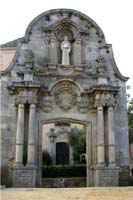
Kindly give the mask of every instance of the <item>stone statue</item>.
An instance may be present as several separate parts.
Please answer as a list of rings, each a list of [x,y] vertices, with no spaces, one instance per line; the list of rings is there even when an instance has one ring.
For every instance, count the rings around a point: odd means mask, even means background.
[[[71,45],[69,41],[68,42],[68,37],[66,36],[64,36],[64,40],[61,44],[62,56],[62,64],[65,65],[69,65],[70,63],[69,54],[71,49]]]

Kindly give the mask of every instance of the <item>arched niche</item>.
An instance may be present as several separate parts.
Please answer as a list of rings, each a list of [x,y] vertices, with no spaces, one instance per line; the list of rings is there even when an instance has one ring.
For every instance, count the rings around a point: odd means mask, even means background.
[[[76,65],[76,64],[80,65],[81,63],[81,42],[80,31],[77,26],[76,26],[74,22],[73,22],[69,20],[65,19],[55,24],[54,29],[54,33],[56,37],[57,41],[57,47],[58,45],[57,52],[58,50],[57,56],[58,54],[58,61],[60,65],[61,63],[61,58],[62,54],[61,49],[61,43],[64,39],[64,36],[67,36],[69,41],[71,45],[70,58],[70,65]]]

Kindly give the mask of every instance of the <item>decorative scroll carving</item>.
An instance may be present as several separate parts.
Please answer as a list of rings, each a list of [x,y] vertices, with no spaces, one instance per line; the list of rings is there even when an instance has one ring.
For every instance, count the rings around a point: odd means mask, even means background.
[[[105,62],[104,58],[100,56],[100,58],[99,56],[96,60],[97,64],[97,71],[98,75],[104,75],[105,73],[106,65],[105,67]]]
[[[76,103],[77,99],[77,95],[75,91],[76,91],[75,87],[70,82],[64,81],[63,82],[59,84],[59,86],[55,89],[54,93],[55,99],[56,104],[62,109],[64,110],[68,110],[72,108]]]

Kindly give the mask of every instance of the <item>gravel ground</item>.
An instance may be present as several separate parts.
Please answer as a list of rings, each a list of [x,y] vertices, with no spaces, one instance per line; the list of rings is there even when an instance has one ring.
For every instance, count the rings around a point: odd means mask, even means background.
[[[65,188],[51,189],[35,188],[37,189],[31,188],[27,189],[23,188],[19,189],[14,188],[10,188],[6,189],[6,188],[1,190],[1,200],[133,200],[133,187],[117,187],[115,188]]]

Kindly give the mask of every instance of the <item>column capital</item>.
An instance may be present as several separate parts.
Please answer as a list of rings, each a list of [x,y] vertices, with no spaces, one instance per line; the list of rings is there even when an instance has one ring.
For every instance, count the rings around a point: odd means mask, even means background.
[[[31,103],[30,105],[30,109],[35,109],[36,108],[36,104],[35,103]]]
[[[114,106],[113,105],[109,105],[108,108],[108,112],[111,112],[109,111],[113,112],[114,108]]]
[[[103,111],[103,105],[99,104],[101,105],[97,105],[97,111]]]
[[[76,43],[77,44],[81,44],[82,39],[79,37],[78,38],[77,37],[75,41]]]
[[[95,96],[95,107],[101,107],[105,106],[105,95],[101,93],[97,93]]]
[[[24,103],[20,102],[22,103],[19,103],[18,105],[20,109],[24,109]]]
[[[36,105],[38,101],[37,98],[37,96],[32,96],[34,97],[29,97],[28,99],[28,103],[31,105]]]
[[[56,42],[56,37],[54,33],[51,33],[50,38],[51,43],[52,42]]]

